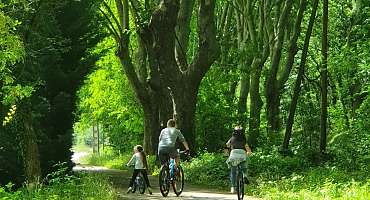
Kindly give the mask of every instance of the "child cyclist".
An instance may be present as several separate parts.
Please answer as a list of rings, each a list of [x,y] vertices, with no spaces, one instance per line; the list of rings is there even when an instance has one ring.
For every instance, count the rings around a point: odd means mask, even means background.
[[[125,165],[128,166],[134,165],[134,171],[132,177],[130,181],[129,186],[127,193],[131,192],[133,189],[133,184],[138,174],[141,172],[143,176],[146,183],[149,194],[152,194],[152,192],[148,177],[147,172],[148,167],[146,158],[146,154],[144,153],[143,148],[141,145],[136,145],[134,148],[134,153],[132,157],[128,163]]]

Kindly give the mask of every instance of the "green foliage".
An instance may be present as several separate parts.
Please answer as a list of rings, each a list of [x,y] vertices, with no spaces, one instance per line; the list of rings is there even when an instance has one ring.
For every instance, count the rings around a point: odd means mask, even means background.
[[[107,177],[98,174],[96,175],[87,175],[76,176],[72,176],[67,180],[57,180],[53,181],[51,185],[39,185],[35,187],[31,188],[22,188],[14,192],[10,192],[10,188],[4,188],[0,187],[0,199],[28,200],[52,200],[61,199],[65,200],[90,199],[112,199],[112,200],[117,198],[116,194],[112,186]]]
[[[100,154],[92,154],[82,159],[82,163],[85,163],[89,165],[98,166],[103,166],[112,169],[118,169],[125,170],[129,169],[125,166],[128,163],[132,156],[132,154],[125,153],[123,154],[117,154],[110,150],[108,150],[103,153],[99,155]],[[159,168],[156,162],[156,156],[154,155],[147,155],[148,169],[149,173],[153,173],[157,172]]]
[[[117,199],[116,194],[110,182],[106,176],[100,174],[92,175],[91,174],[69,175],[68,165],[67,163],[55,164],[54,167],[55,171],[47,175],[45,180],[47,184],[30,185],[27,187],[21,188],[13,192],[13,184],[9,184],[4,188],[0,187],[0,199],[13,199],[17,200],[32,199],[37,199],[41,200],[48,199],[48,200],[61,199]]]
[[[335,121],[337,126],[343,126],[332,139],[329,144],[331,152],[336,155],[335,159],[336,165],[337,165],[350,170],[369,170],[370,154],[370,147],[369,134],[368,130],[370,129],[370,115],[368,111],[370,104],[370,97],[368,96],[361,106],[356,112],[355,118],[351,120],[351,127],[349,130],[345,124],[340,125],[341,122]]]
[[[342,170],[328,167],[329,168],[317,168],[302,172],[294,173],[288,176],[281,177],[280,179],[261,179],[257,180],[258,184],[250,185],[247,189],[247,193],[260,196],[266,199],[366,199],[370,197],[368,192],[370,179],[366,179],[363,173],[352,174]]]
[[[229,180],[228,177],[228,171],[226,163],[225,164],[226,159],[221,154],[204,152],[197,157],[192,159],[191,162],[181,162],[185,172],[185,179],[192,183],[204,185],[215,186],[223,186],[227,185]]]
[[[98,45],[94,51],[103,51],[109,49],[106,55],[102,57],[96,64],[96,69],[86,78],[84,86],[78,91],[79,101],[79,120],[75,125],[75,133],[87,136],[92,133],[86,131],[95,123],[99,123],[102,127],[107,142],[117,153],[129,150],[135,145],[141,142],[143,131],[142,111],[127,80],[123,74],[121,64],[116,56],[113,48],[114,42],[112,38],[106,38],[103,42]]]
[[[207,74],[201,84],[198,96],[196,119],[197,144],[198,144],[200,150],[205,150],[211,152],[217,152],[221,151],[225,143],[230,137],[234,126],[237,122],[236,112],[237,114],[236,104],[234,101],[234,94],[230,94],[228,90],[231,83],[235,75],[234,73],[226,74],[229,69],[224,68],[221,66],[214,66]],[[226,76],[217,76],[221,73]],[[210,142],[210,138],[212,138],[212,142]]]
[[[250,156],[250,161],[248,166],[249,170],[249,175],[258,177],[262,177],[266,179],[277,179],[289,175],[294,172],[304,170],[308,168],[310,164],[305,157],[297,156],[290,156],[284,157],[278,152],[276,148],[272,149],[274,150],[268,152],[262,151],[255,151],[251,157]]]

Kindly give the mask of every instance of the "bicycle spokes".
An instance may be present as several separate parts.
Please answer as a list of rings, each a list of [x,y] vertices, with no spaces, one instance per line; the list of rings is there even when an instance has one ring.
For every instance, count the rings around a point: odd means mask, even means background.
[[[168,195],[169,191],[169,184],[170,186],[169,179],[169,173],[168,168],[164,167],[161,167],[160,173],[159,176],[159,182],[160,190],[162,194],[162,196],[166,197]]]
[[[182,193],[184,185],[184,173],[181,167],[182,166],[178,166],[176,170],[176,172],[174,176],[174,178],[172,182],[173,189],[175,194],[178,196]]]

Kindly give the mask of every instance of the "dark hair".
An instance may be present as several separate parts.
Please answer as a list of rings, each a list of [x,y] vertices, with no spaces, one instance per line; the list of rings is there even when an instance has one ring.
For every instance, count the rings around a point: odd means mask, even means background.
[[[244,129],[240,126],[236,126],[234,129],[233,134],[242,135],[244,134]]]

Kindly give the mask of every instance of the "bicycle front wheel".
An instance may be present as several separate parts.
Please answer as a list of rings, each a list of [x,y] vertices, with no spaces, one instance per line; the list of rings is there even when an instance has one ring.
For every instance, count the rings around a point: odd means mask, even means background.
[[[170,188],[169,181],[169,171],[167,167],[166,166],[162,166],[160,170],[159,177],[159,183],[160,191],[163,197],[166,197],[168,195],[169,191],[169,186]]]
[[[181,166],[178,166],[176,170],[175,176],[173,177],[172,186],[175,194],[178,196],[182,193],[184,185],[184,172]]]

